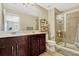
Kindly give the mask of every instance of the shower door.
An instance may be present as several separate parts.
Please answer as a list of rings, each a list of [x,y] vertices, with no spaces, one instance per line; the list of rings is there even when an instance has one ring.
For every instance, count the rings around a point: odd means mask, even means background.
[[[70,56],[73,55],[73,56],[78,55],[79,57],[79,45],[76,44],[76,40],[77,40],[76,38],[77,34],[79,31],[77,28],[78,28],[79,24],[79,11],[78,10],[76,11],[72,11],[71,13],[71,11],[64,14],[64,36],[63,41],[59,42],[59,43],[56,47],[56,51],[64,55]],[[78,40],[77,42],[79,44]],[[77,33],[77,31],[78,31],[78,32]]]
[[[75,40],[77,31],[77,25],[79,22],[79,11],[71,13],[70,13],[66,15],[66,43],[73,44],[74,44],[76,39]]]
[[[57,15],[56,17],[55,24],[56,28],[55,26],[56,34],[56,39],[55,40],[57,44],[61,44],[59,43],[63,42],[63,38],[64,26],[64,20],[63,15],[59,14],[61,15]]]

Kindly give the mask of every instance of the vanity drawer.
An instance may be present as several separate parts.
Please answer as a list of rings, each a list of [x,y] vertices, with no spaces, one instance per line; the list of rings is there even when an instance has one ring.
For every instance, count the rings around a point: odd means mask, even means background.
[[[0,47],[5,46],[12,46],[12,43],[11,38],[0,38]]]

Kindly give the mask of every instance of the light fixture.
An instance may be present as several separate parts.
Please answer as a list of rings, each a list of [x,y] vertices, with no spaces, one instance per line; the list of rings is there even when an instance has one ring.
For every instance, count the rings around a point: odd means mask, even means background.
[[[23,6],[27,7],[31,7],[34,6],[34,3],[23,3],[22,2]]]

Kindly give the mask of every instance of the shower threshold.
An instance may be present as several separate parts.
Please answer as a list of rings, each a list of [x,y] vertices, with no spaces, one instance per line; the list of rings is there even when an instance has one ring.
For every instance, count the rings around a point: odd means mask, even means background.
[[[69,56],[79,56],[79,48],[78,48],[73,44],[71,44],[67,43],[65,47],[64,44],[64,42],[63,42],[56,44],[56,48],[55,46],[56,51],[64,55]]]

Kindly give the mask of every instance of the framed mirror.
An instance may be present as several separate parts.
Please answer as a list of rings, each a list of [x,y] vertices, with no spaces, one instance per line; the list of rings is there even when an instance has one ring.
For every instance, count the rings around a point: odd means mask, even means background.
[[[1,3],[0,6],[0,17],[1,15],[0,20],[0,31],[10,32],[21,31],[39,31],[39,27],[38,22],[39,24],[38,16],[36,16],[32,14],[30,14],[32,13],[28,11],[31,10],[29,8],[33,9],[31,8],[32,6],[30,6],[26,7],[22,5],[24,4],[20,3],[15,3],[17,4],[13,3]],[[18,7],[19,6],[21,7]],[[35,6],[33,6],[33,7],[34,7]],[[24,10],[21,10],[22,9]],[[28,12],[29,12],[29,13],[28,14]],[[34,13],[35,13],[35,12],[34,11]]]

